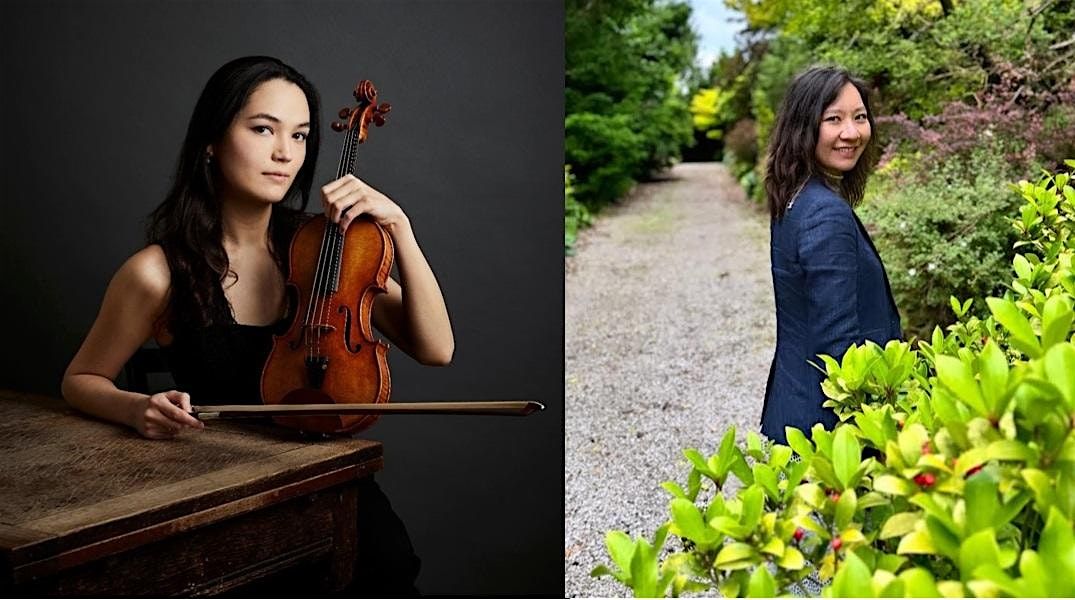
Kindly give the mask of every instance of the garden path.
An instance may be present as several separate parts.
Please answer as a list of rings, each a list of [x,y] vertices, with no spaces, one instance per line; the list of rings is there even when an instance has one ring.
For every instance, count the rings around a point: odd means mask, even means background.
[[[687,163],[674,166],[666,180],[638,185],[626,200],[603,211],[592,227],[580,233],[576,256],[566,259],[565,376],[565,596],[630,596],[630,591],[611,578],[593,579],[588,574],[596,565],[610,562],[604,547],[604,532],[615,529],[649,537],[667,517],[668,494],[658,484],[671,479],[684,484],[688,467],[681,450],[692,446],[709,455],[730,425],[741,434],[758,429],[763,395],[775,341],[775,322],[768,250],[768,219],[758,206],[748,201],[725,167],[718,163]]]

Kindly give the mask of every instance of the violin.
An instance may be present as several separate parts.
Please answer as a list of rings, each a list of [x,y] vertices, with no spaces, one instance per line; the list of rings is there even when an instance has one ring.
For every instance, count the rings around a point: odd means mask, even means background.
[[[383,227],[368,218],[355,219],[343,233],[322,214],[306,221],[295,233],[289,251],[291,269],[286,287],[295,315],[285,335],[274,336],[273,348],[262,371],[261,392],[264,405],[358,403],[379,404],[388,402],[391,387],[386,343],[373,337],[370,321],[375,295],[385,292],[394,257],[393,240]],[[347,121],[332,123],[334,131],[347,131],[337,170],[337,179],[354,171],[358,146],[366,141],[370,124],[383,127],[390,105],[377,103],[377,91],[369,80],[361,80],[353,93],[358,106],[341,109],[339,116]],[[351,433],[370,426],[377,415],[336,415],[273,417],[278,424],[311,432],[328,433]]]
[[[272,350],[263,369],[261,381],[262,406],[194,406],[192,413],[200,418],[237,418],[271,416],[280,425],[314,433],[333,434],[353,433],[371,426],[380,414],[398,413],[499,414],[525,415],[545,407],[533,401],[408,403],[388,406],[391,384],[387,358],[388,345],[372,335],[371,314],[376,295],[387,292],[386,283],[393,266],[394,250],[392,238],[383,227],[366,216],[355,219],[343,233],[322,214],[305,221],[293,237],[289,252],[291,267],[286,287],[290,305],[295,307],[293,319],[285,334],[274,337]],[[370,125],[383,126],[391,106],[377,101],[377,90],[369,80],[361,80],[352,92],[358,105],[341,109],[338,116],[344,120],[331,123],[336,132],[347,132],[335,178],[354,172],[358,146],[366,141]]]

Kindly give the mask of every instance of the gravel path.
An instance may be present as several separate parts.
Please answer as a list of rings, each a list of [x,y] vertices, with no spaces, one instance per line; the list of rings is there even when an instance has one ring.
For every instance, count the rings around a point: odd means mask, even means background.
[[[639,185],[627,200],[603,212],[593,227],[581,233],[576,256],[566,259],[565,379],[566,399],[565,528],[566,596],[631,596],[630,591],[611,578],[593,579],[588,574],[598,564],[609,562],[603,541],[605,532],[615,529],[649,537],[667,517],[668,495],[658,484],[671,479],[684,484],[688,468],[681,449],[693,447],[709,455],[728,426],[735,425],[739,434],[758,429],[763,395],[775,341],[775,323],[768,251],[768,222],[764,213],[747,200],[723,165],[716,163],[677,164],[667,181]]]

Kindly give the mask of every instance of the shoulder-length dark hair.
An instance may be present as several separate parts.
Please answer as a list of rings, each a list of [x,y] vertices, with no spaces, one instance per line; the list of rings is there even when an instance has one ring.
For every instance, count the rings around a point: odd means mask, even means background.
[[[273,206],[270,221],[270,250],[282,272],[286,272],[286,256],[291,233],[308,204],[315,169],[320,137],[320,102],[315,88],[303,75],[278,59],[264,56],[251,56],[232,60],[218,69],[207,82],[195,106],[178,159],[172,186],[164,200],[151,214],[147,230],[147,244],[160,244],[165,251],[171,272],[171,285],[166,323],[171,330],[235,321],[221,284],[232,272],[224,249],[220,202],[217,192],[217,168],[208,160],[207,147],[220,141],[256,87],[267,81],[281,79],[295,84],[304,92],[310,110],[310,127],[304,162],[284,199]]]
[[[849,83],[857,89],[862,98],[871,130],[871,135],[860,158],[852,170],[845,173],[838,185],[840,195],[854,207],[863,197],[867,180],[877,160],[876,130],[873,113],[870,107],[869,90],[863,81],[853,76],[845,68],[814,66],[798,74],[790,84],[784,97],[770,138],[765,180],[765,190],[772,219],[782,218],[789,203],[809,178],[824,174],[816,159],[816,149],[822,114],[826,107],[833,103],[844,86]]]

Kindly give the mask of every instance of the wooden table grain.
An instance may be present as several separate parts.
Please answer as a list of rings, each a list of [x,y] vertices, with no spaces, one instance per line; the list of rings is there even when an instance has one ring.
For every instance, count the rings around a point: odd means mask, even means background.
[[[22,595],[212,595],[230,591],[240,592],[283,571],[315,573],[310,590],[337,591],[350,581],[356,552],[358,484],[383,466],[381,443],[347,438],[313,439],[269,425],[239,425],[214,421],[202,432],[187,432],[170,441],[147,441],[130,429],[79,415],[58,399],[0,390],[0,591]]]

